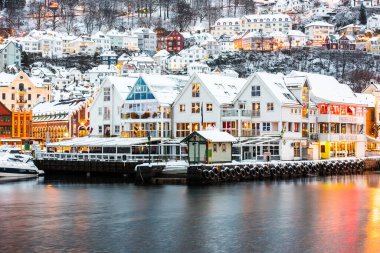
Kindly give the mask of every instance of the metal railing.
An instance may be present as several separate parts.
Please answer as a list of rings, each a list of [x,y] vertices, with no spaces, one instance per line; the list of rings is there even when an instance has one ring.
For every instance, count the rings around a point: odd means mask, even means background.
[[[131,154],[119,153],[121,154],[113,153],[62,153],[36,152],[36,160],[53,160],[76,161],[91,161],[114,162],[147,162],[149,158],[149,154]],[[188,155],[186,154],[172,154],[168,155],[162,154],[152,154],[150,155],[152,163],[153,162],[172,160],[186,160]]]

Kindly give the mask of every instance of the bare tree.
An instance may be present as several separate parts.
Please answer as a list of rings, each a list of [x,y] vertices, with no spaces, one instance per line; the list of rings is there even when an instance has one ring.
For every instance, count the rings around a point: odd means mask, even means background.
[[[36,23],[36,28],[37,30],[41,30],[41,25],[46,16],[46,7],[44,3],[39,1],[35,2],[35,1],[31,2],[30,1],[28,8],[29,6],[29,12],[30,18],[32,18]]]

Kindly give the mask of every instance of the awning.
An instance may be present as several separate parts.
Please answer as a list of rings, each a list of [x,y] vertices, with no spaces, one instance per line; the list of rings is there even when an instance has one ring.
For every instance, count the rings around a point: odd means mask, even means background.
[[[10,138],[8,139],[1,139],[1,142],[22,142],[22,140],[20,139],[14,139]]]

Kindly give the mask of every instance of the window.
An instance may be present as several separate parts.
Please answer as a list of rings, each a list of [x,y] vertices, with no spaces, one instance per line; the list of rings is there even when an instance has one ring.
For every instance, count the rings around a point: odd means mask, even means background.
[[[269,122],[264,122],[262,123],[263,127],[263,131],[271,131],[271,123]]]
[[[120,131],[120,126],[119,125],[115,125],[115,133],[119,133]]]
[[[261,96],[261,90],[260,86],[254,85],[256,86],[252,86],[251,95],[253,97]]]
[[[108,87],[104,87],[103,92],[104,90],[104,101],[110,101],[110,88]]]
[[[31,94],[28,94],[28,100],[31,100]]]
[[[99,133],[102,133],[103,132],[102,127],[103,126],[99,126],[98,129]]]
[[[185,137],[189,135],[190,133],[190,124],[188,123],[177,123],[176,133],[176,137]]]
[[[274,109],[274,104],[272,103],[267,103],[267,111],[273,111]]]
[[[294,142],[294,157],[300,157],[300,142]]]
[[[2,99],[5,100],[6,98],[6,94],[4,93],[2,93]]]
[[[180,112],[185,112],[185,104],[180,104],[179,108]]]
[[[192,84],[192,97],[200,97],[200,84]]]
[[[110,116],[111,112],[110,107],[104,107],[104,114],[103,119],[106,120],[110,120]]]
[[[23,83],[19,83],[19,89],[20,91],[24,91],[24,84]]]
[[[314,123],[310,123],[309,129],[310,127],[310,133],[314,133],[315,131],[315,124]]]
[[[192,103],[192,113],[200,113],[200,103]]]
[[[300,130],[300,123],[294,123],[294,132],[299,132]]]
[[[213,152],[217,152],[217,144],[213,144]]]
[[[99,116],[102,115],[102,109],[103,111],[102,107],[99,107],[98,110],[98,114]]]
[[[211,112],[213,109],[213,104],[209,103],[207,104],[206,105],[206,110],[207,112]]]
[[[222,152],[226,152],[226,144],[222,144]]]

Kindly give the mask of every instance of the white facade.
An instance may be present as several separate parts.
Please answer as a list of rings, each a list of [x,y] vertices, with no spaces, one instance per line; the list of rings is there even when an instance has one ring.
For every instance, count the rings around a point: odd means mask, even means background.
[[[122,63],[121,74],[123,76],[129,76],[129,75],[137,73],[142,74],[161,74],[161,70],[162,70],[161,66],[156,63],[153,58],[143,53],[143,54],[138,55],[134,56],[127,60]]]
[[[190,63],[187,67],[187,72],[189,76],[191,76],[196,73],[202,73],[209,74],[211,71],[211,69],[207,64],[198,62],[192,62],[194,63]]]
[[[179,55],[172,55],[174,56],[169,56],[166,60],[165,68],[170,71],[175,72],[182,71],[186,68],[187,64],[185,61],[185,59]]]
[[[172,107],[173,113],[173,136],[177,138],[185,137],[194,131],[203,130],[207,128],[212,128],[221,129],[221,112],[224,106],[230,105],[237,94],[241,89],[246,81],[245,79],[235,78],[219,75],[197,73],[192,76],[183,89],[180,94],[175,100]]]
[[[35,39],[30,36],[26,36],[26,37],[21,38],[19,43],[22,47],[22,51],[29,53],[38,53],[40,52],[39,48],[39,44],[38,40]]]
[[[241,31],[244,32],[250,31],[253,32],[257,32],[261,31],[265,33],[270,33],[275,31],[286,32],[292,29],[292,21],[290,16],[283,14],[265,14],[261,15],[248,15],[244,16],[240,19]]]
[[[378,0],[352,0],[350,1],[351,7],[360,7],[362,3],[365,7],[376,7],[380,6],[380,1]]]
[[[327,35],[334,34],[334,25],[321,21],[317,21],[306,25],[305,28],[305,33],[307,37],[307,39],[311,41],[314,45],[321,46],[324,41],[324,40]]]
[[[209,40],[203,43],[202,46],[203,47],[205,48],[209,56],[215,56],[219,55],[221,51],[220,50],[220,46],[219,42],[214,39],[210,40]]]
[[[187,64],[189,64],[196,61],[203,60],[208,58],[208,54],[206,50],[203,48],[196,45],[195,45],[191,47],[183,50],[178,54],[184,59]]]
[[[0,45],[0,72],[1,72],[8,67],[12,65],[21,66],[21,50],[19,46],[14,42],[10,42],[4,45]]]
[[[103,81],[106,77],[113,76],[117,76],[118,72],[118,70],[116,66],[112,65],[100,65],[98,66],[93,68],[88,71],[88,75],[90,83],[96,86],[99,86]]]
[[[224,34],[231,35],[236,35],[240,30],[240,22],[239,18],[221,18],[216,21],[213,29],[211,32],[211,33],[214,37],[218,37]]]
[[[157,37],[155,33],[151,30],[146,28],[140,28],[133,31],[132,30],[132,34],[137,36],[138,38],[138,48],[143,51],[151,52],[155,52],[156,50]]]
[[[306,46],[307,38],[307,36],[302,32],[298,30],[290,30],[287,35],[288,36],[287,41],[288,39],[289,48],[291,44],[291,47],[301,47]]]
[[[42,54],[43,57],[57,58],[61,58],[63,55],[63,46],[62,39],[58,37],[55,37],[46,35],[46,36],[41,37],[39,40],[39,49]]]
[[[218,39],[218,40],[220,52],[231,52],[236,51],[234,44],[234,40],[235,36],[223,36]]]
[[[372,31],[379,30],[380,30],[380,16],[379,14],[375,15],[375,14],[371,16],[367,19],[367,29],[374,30]]]
[[[124,101],[128,95],[130,91],[137,79],[138,78],[124,77],[107,77],[103,82],[98,91],[90,108],[89,107],[90,117],[91,135],[100,136],[116,136],[120,135],[121,131],[121,112]]]
[[[96,46],[95,42],[90,38],[92,37],[84,36],[80,36],[80,37],[74,40],[68,42],[67,49],[66,49],[69,54],[78,55],[94,55],[96,51]]]
[[[103,52],[111,50],[111,39],[103,33],[100,31],[91,36],[91,38],[95,43],[96,49],[99,50],[101,51],[99,52]]]
[[[122,49],[127,49],[131,51],[138,51],[139,49],[138,44],[139,42],[138,37],[139,36],[128,33],[121,33],[115,30],[110,30],[107,34],[111,41],[111,45],[113,48]]]

